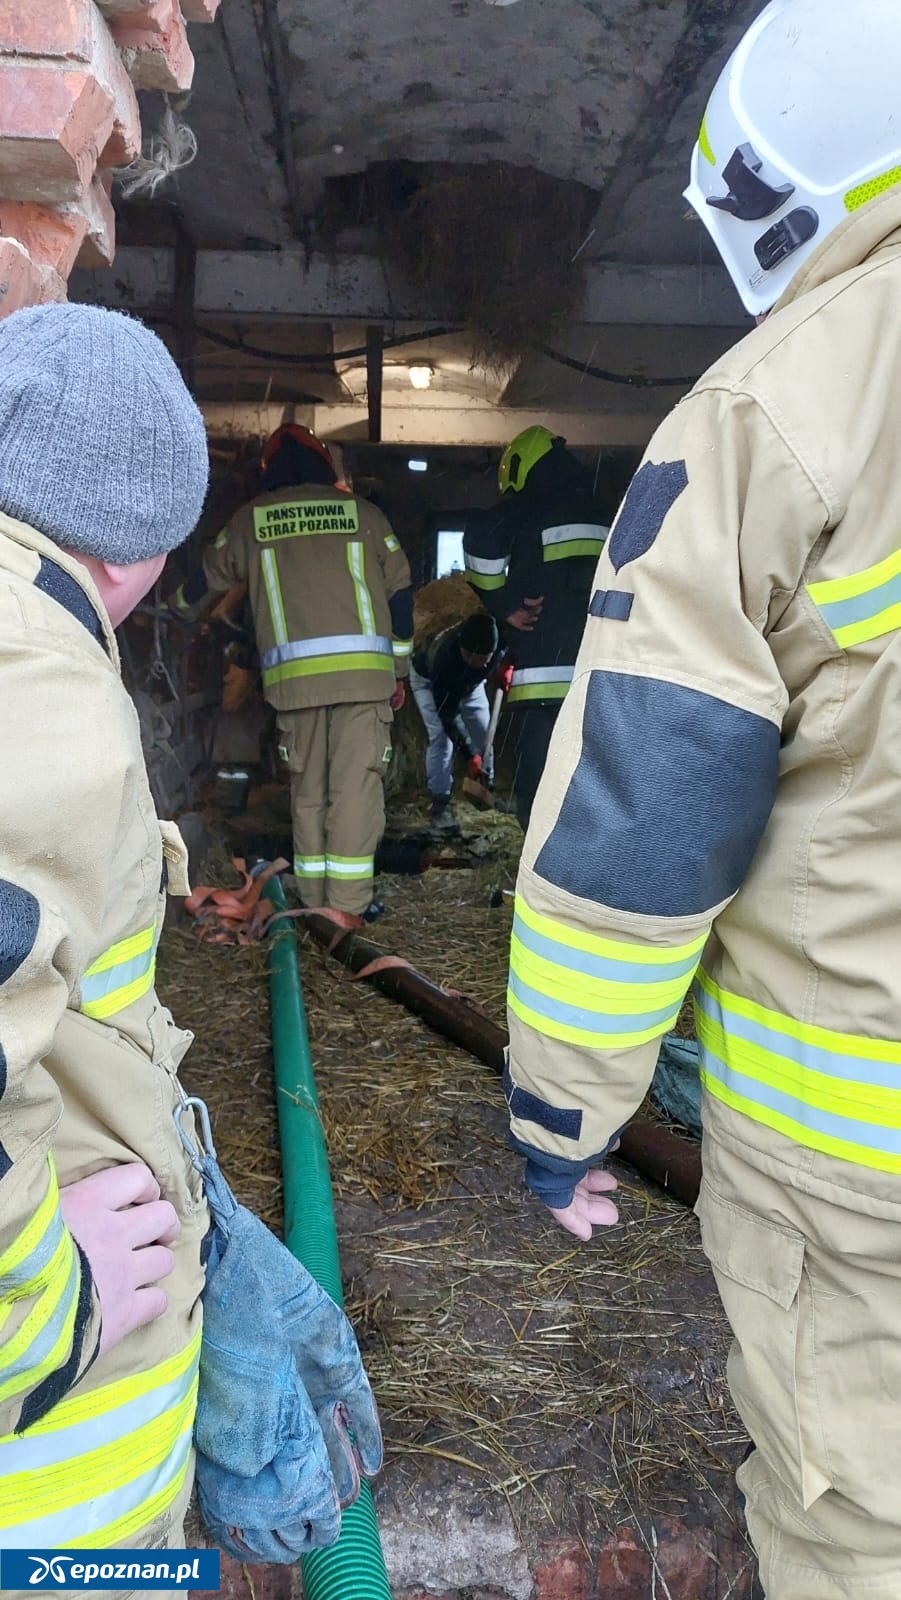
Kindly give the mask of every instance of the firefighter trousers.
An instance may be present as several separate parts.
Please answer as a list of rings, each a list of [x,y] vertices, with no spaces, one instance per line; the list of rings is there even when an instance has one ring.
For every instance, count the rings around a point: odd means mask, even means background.
[[[792,1145],[794,1170],[743,1152],[737,1142],[723,1143],[707,1130],[703,1152],[704,1178],[698,1208],[703,1240],[735,1338],[727,1370],[735,1404],[756,1447],[738,1471],[738,1484],[745,1496],[748,1528],[759,1559],[761,1580],[767,1600],[896,1600],[901,1592],[901,1204],[894,1174],[866,1173],[861,1193],[828,1177],[844,1164]],[[848,1184],[861,1169],[846,1165]]]
[[[372,902],[375,850],[385,827],[384,780],[392,756],[391,733],[393,715],[387,701],[314,707],[278,712],[279,739],[290,773],[295,876],[303,905],[309,908],[328,906],[359,916]]]

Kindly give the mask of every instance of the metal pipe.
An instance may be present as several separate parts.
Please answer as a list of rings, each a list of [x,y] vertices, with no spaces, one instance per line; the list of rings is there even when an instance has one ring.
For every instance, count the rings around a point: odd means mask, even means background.
[[[275,918],[269,925],[268,952],[274,1069],[284,1188],[285,1244],[340,1307],[344,1302],[328,1159],[311,1057],[293,922]],[[336,1545],[301,1558],[305,1600],[392,1600],[369,1485],[364,1481],[358,1501],[343,1512],[341,1533]],[[277,911],[288,910],[279,878],[272,877],[263,891]]]
[[[449,1039],[471,1052],[498,1074],[503,1072],[508,1036],[506,1031],[462,1000],[453,997],[411,966],[386,966],[364,975],[383,993],[401,1003]],[[621,1134],[618,1156],[688,1206],[693,1206],[698,1196],[701,1177],[701,1156],[699,1147],[661,1126],[642,1119],[633,1119]],[[335,925],[327,918],[308,911],[303,921],[315,939],[349,970],[358,974],[386,959],[384,951],[370,939],[352,931],[335,940]]]

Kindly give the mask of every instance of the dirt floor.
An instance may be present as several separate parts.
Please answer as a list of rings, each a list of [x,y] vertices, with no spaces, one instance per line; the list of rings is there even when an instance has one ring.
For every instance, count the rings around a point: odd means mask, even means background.
[[[329,1150],[346,1300],[381,1408],[387,1461],[375,1498],[394,1592],[458,1597],[658,1593],[662,1600],[746,1595],[752,1565],[735,1499],[733,1472],[747,1441],[730,1405],[724,1374],[727,1331],[692,1213],[619,1163],[621,1222],[585,1246],[562,1232],[521,1186],[519,1159],[507,1148],[505,1109],[498,1076],[365,983],[354,983],[302,932],[300,962],[317,1083]],[[187,1088],[208,1101],[222,1163],[240,1198],[280,1230],[281,1194],[264,950],[203,945],[188,926],[167,927],[160,950],[159,993],[197,1037],[182,1071]],[[387,913],[369,932],[387,952],[404,955],[431,978],[472,998],[503,1026],[507,952],[520,830],[511,818],[481,815],[465,805],[458,808],[477,869],[378,877]],[[594,1566],[625,1543],[650,1563],[651,1587],[542,1588],[535,1574],[560,1541],[574,1541]],[[668,1581],[654,1551],[687,1533],[711,1560],[705,1588]],[[395,803],[391,826],[414,827],[425,812]],[[227,854],[208,857],[206,877],[228,878]],[[427,1549],[418,1535],[426,1522],[435,1533]]]

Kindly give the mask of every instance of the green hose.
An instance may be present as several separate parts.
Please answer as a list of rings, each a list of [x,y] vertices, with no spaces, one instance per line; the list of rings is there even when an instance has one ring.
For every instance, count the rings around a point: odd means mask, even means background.
[[[284,1187],[285,1244],[339,1306],[344,1303],[328,1161],[311,1058],[293,924],[276,918],[270,926],[269,955],[271,1018],[276,1093]],[[370,1488],[364,1481],[358,1502],[343,1512],[340,1538],[334,1546],[301,1558],[305,1600],[392,1600]],[[288,909],[280,881],[274,876],[263,890],[277,912]]]

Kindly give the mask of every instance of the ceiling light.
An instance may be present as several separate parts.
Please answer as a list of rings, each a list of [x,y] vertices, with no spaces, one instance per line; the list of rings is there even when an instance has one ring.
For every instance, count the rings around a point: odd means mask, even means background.
[[[408,372],[410,382],[413,388],[419,390],[425,390],[430,387],[434,373],[432,366],[428,364],[414,364],[409,367]]]
[[[413,458],[408,460],[407,465],[410,472],[425,472],[429,469],[427,461]]]

